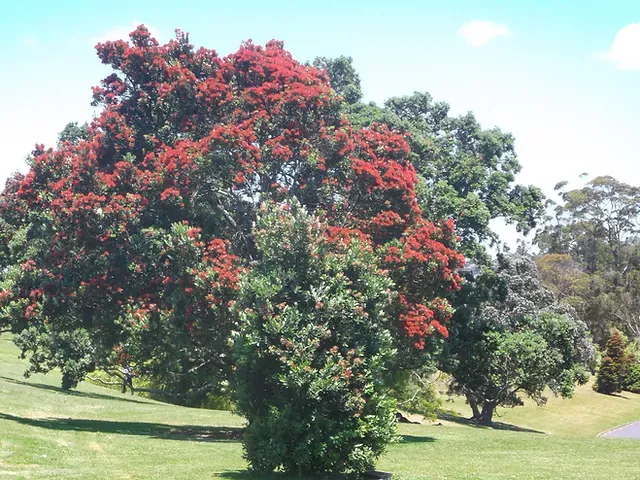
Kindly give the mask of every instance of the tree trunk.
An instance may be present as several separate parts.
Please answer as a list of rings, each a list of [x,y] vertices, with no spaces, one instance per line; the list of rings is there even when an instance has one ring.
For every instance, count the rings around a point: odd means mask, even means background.
[[[480,418],[480,412],[478,407],[478,403],[475,397],[471,394],[467,392],[466,395],[467,400],[472,410],[473,415],[472,416],[471,420],[476,421]]]
[[[485,402],[482,407],[482,411],[478,419],[478,423],[482,425],[489,426],[492,424],[492,419],[496,406],[496,402]]]

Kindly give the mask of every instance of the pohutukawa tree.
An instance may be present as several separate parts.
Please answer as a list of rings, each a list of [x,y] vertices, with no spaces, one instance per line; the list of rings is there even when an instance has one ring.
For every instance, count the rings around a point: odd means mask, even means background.
[[[9,183],[0,201],[2,227],[1,329],[10,329],[36,372],[61,367],[67,388],[75,385],[89,370],[122,368],[153,375],[163,387],[174,392],[191,393],[214,389],[227,380],[231,366],[229,336],[237,322],[229,312],[237,294],[238,273],[260,257],[251,232],[257,208],[263,202],[295,198],[311,213],[325,220],[335,236],[357,234],[366,237],[396,283],[392,315],[395,342],[415,360],[431,339],[446,336],[451,310],[445,296],[459,285],[456,269],[462,264],[452,223],[424,221],[416,197],[416,176],[405,137],[380,124],[354,129],[340,112],[341,100],[322,71],[296,62],[278,41],[260,47],[249,42],[225,58],[206,48],[194,49],[184,33],[177,32],[176,39],[161,46],[142,25],[130,35],[130,40],[97,44],[98,57],[115,71],[94,88],[94,104],[101,111],[86,129],[68,129],[56,149],[37,147],[30,157],[30,173]]]

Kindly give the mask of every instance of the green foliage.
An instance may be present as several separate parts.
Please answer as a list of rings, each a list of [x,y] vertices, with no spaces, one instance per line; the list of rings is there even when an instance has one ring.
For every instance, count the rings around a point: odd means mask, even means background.
[[[362,97],[360,78],[353,66],[353,60],[351,57],[341,56],[333,59],[324,57],[317,57],[313,63],[315,67],[325,71],[331,80],[331,85],[334,90],[343,97],[344,101],[350,104],[359,102]]]
[[[629,366],[626,376],[624,380],[623,389],[635,393],[640,393],[640,364],[636,363],[636,364]]]
[[[625,351],[626,343],[626,339],[619,330],[613,329],[610,337],[607,343],[606,350],[600,365],[594,386],[594,389],[600,393],[610,394],[621,391],[625,382],[625,377],[627,372],[628,360]]]
[[[433,221],[445,218],[455,219],[457,233],[462,237],[461,248],[466,257],[478,260],[489,261],[483,242],[498,240],[489,225],[491,219],[500,218],[516,226],[519,231],[526,232],[535,227],[544,214],[544,196],[538,187],[515,184],[515,177],[521,168],[516,155],[513,136],[497,128],[483,129],[472,113],[454,117],[449,114],[449,105],[444,102],[435,102],[428,92],[416,92],[411,95],[389,98],[382,107],[372,103],[365,104],[359,101],[360,95],[345,95],[346,103],[342,106],[353,125],[367,128],[375,123],[382,123],[409,135],[407,139],[411,148],[410,159],[422,180],[418,193],[425,217]],[[339,92],[349,89],[360,92],[359,80],[348,57],[340,57],[335,59],[318,58],[315,64],[325,67],[332,85]]]
[[[385,381],[387,370],[395,355],[386,312],[390,302],[390,280],[377,268],[374,253],[364,241],[354,238],[332,243],[323,236],[324,226],[309,218],[299,205],[263,208],[257,223],[256,240],[261,258],[244,278],[237,307],[240,317],[240,331],[235,339],[236,379],[238,410],[249,421],[244,441],[246,457],[255,471],[266,472],[280,468],[292,473],[325,472],[362,472],[368,469],[393,438],[395,430],[395,401],[386,395]]]
[[[398,409],[405,412],[418,414],[429,420],[435,420],[438,414],[444,410],[444,402],[437,389],[437,379],[441,374],[436,373],[433,368],[423,368],[415,370],[406,370],[394,372],[392,383],[392,394],[397,400]]]
[[[602,360],[599,368],[596,382],[594,385],[594,389],[600,393],[611,394],[622,390],[621,380],[622,376],[622,366],[609,356],[605,356]]]
[[[88,125],[86,124],[80,125],[76,122],[69,122],[59,134],[58,139],[58,143],[61,144],[65,142],[69,142],[74,145],[78,144],[81,140],[86,140],[89,138]]]

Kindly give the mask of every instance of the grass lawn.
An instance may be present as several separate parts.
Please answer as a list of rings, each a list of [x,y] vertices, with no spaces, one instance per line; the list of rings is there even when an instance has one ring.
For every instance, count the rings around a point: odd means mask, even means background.
[[[127,395],[85,383],[76,391],[69,393],[60,391],[58,374],[37,375],[25,381],[22,375],[25,365],[7,335],[0,338],[0,478],[175,479],[225,478],[242,480],[265,478],[247,473],[240,442],[243,419],[226,412],[192,409],[164,404]],[[640,395],[613,397],[598,395],[585,386],[571,401],[553,400],[544,408],[529,406],[506,411],[500,421],[510,423],[503,430],[469,426],[460,421],[442,421],[443,425],[400,425],[402,441],[392,446],[378,464],[379,469],[392,472],[397,479],[640,479],[640,440],[623,440],[594,437],[601,431],[640,417]],[[457,399],[449,407],[467,416],[466,406]]]

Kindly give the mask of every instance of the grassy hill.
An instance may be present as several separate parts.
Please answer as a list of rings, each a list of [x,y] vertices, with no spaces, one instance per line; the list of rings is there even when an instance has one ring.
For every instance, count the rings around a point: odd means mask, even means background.
[[[606,430],[630,422],[640,420],[640,395],[624,392],[619,395],[607,395],[599,394],[594,391],[591,382],[586,385],[578,387],[574,395],[571,399],[556,398],[549,392],[547,405],[539,406],[532,402],[526,402],[524,406],[511,409],[497,408],[497,416],[493,419],[499,423],[513,424],[523,428],[541,431],[548,435],[576,437],[593,437]],[[446,408],[464,417],[470,417],[472,412],[462,397],[454,397],[444,404]],[[637,477],[640,478],[640,470]]]
[[[0,337],[0,477],[36,479],[44,478],[119,479],[202,479],[206,478],[251,479],[265,478],[247,473],[240,441],[243,419],[226,412],[184,408],[126,395],[85,383],[76,392],[62,392],[57,374],[38,375],[26,380],[21,376],[25,366],[8,336]],[[640,417],[640,395],[609,397],[596,394],[584,386],[571,401],[553,400],[544,409],[530,405],[504,412],[502,430],[470,426],[454,418],[439,425],[400,425],[402,440],[391,447],[377,467],[392,473],[398,479],[640,479],[640,441],[596,438],[598,432]],[[456,399],[449,408],[468,414],[464,403]]]

